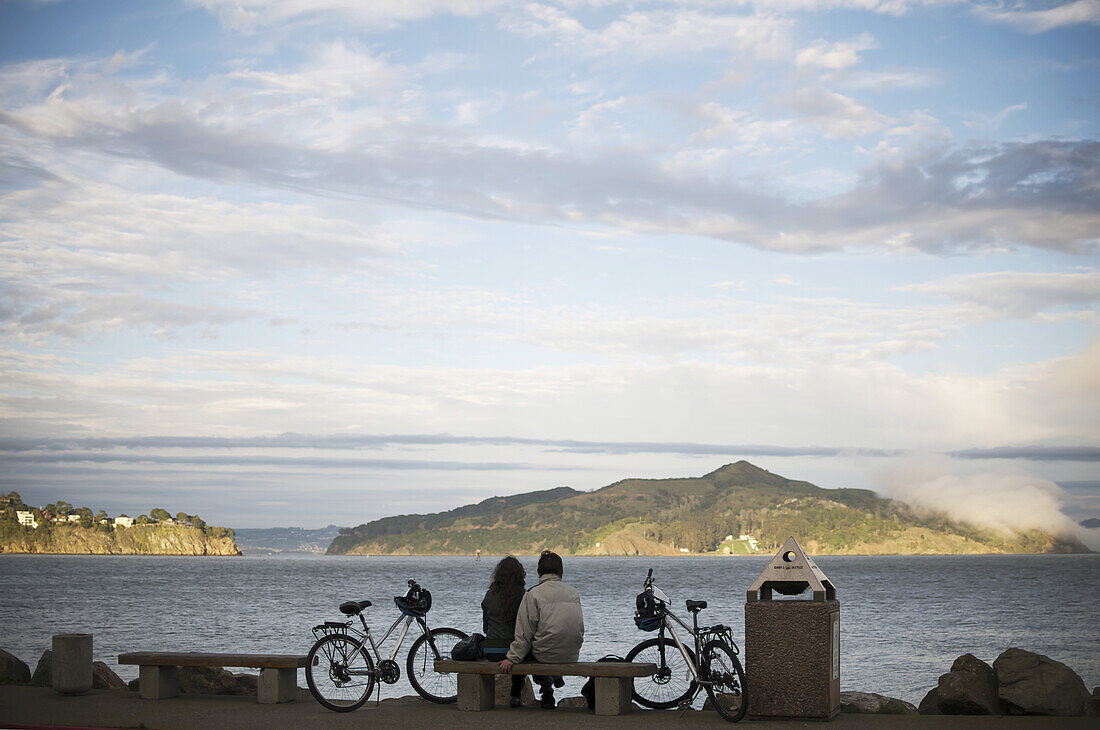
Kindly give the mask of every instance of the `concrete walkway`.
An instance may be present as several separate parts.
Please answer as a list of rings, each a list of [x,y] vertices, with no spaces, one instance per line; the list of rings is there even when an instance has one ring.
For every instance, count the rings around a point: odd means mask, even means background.
[[[636,711],[622,717],[600,717],[581,709],[500,708],[483,713],[459,712],[455,705],[435,705],[414,697],[371,703],[351,713],[334,713],[319,706],[304,689],[298,702],[275,705],[258,705],[253,697],[185,696],[164,700],[142,700],[135,692],[95,690],[81,696],[65,697],[48,688],[0,685],[0,728],[39,727],[145,728],[149,730],[282,730],[379,727],[396,728],[468,728],[482,730],[493,728],[614,728],[619,730],[680,727],[730,727],[713,711]],[[817,722],[743,722],[745,726],[759,730],[804,728],[818,730],[827,727],[842,730],[924,730],[961,728],[983,730],[1042,730],[1100,728],[1099,718],[879,716],[843,714],[827,725]]]

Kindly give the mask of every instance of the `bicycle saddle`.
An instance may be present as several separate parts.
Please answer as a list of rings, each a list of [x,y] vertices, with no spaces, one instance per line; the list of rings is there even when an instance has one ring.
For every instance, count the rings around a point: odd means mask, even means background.
[[[696,613],[701,610],[706,609],[708,605],[706,601],[702,601],[686,600],[686,608],[689,612]]]
[[[372,605],[371,600],[363,600],[361,601],[349,601],[340,605],[339,610],[344,614],[349,616],[358,614],[362,612],[362,610]]]

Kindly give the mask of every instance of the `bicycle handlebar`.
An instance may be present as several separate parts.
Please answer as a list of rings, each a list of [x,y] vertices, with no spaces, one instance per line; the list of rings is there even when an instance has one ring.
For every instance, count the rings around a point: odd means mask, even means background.
[[[646,579],[644,584],[644,588],[649,589],[653,584],[653,570],[654,569],[650,568]]]

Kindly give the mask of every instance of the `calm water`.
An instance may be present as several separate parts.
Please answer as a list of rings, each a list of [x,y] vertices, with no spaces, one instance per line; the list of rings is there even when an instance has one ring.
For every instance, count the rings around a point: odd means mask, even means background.
[[[32,669],[54,633],[93,633],[95,658],[108,662],[124,679],[136,678],[137,668],[115,666],[118,653],[141,650],[305,653],[313,641],[309,628],[325,619],[339,619],[338,604],[347,599],[371,599],[368,621],[375,630],[384,630],[398,614],[392,602],[410,576],[432,591],[434,602],[428,624],[480,632],[480,603],[495,560],[473,558],[273,556],[234,558],[0,555],[0,647],[23,659]],[[1075,668],[1090,689],[1100,683],[1100,556],[1039,556],[955,557],[822,557],[815,560],[837,587],[842,607],[842,690],[874,691],[917,703],[957,656],[968,651],[989,662],[1010,645],[1046,654]],[[679,557],[675,558],[566,558],[566,577],[581,593],[587,628],[582,658],[595,659],[609,653],[624,654],[645,635],[632,624],[633,601],[650,566],[658,584],[680,608],[686,598],[707,600],[710,607],[701,614],[706,623],[729,623],[742,643],[745,591],[767,562],[766,558]],[[399,684],[384,687],[386,697],[413,693],[404,676]],[[579,694],[580,679],[567,685],[566,694]],[[523,558],[531,577],[537,559]],[[404,671],[404,651],[398,661]]]

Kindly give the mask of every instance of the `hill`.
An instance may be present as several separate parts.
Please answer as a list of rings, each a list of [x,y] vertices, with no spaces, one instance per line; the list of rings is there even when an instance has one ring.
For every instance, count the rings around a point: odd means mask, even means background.
[[[318,529],[306,529],[298,527],[250,528],[235,528],[234,532],[237,545],[245,555],[257,555],[287,553],[324,553],[332,540],[338,536],[341,528],[333,525]]]
[[[745,552],[768,553],[778,549],[789,535],[795,535],[811,554],[946,554],[1088,552],[1087,548],[1074,538],[1060,538],[1036,530],[1010,534],[951,521],[945,517],[920,513],[903,503],[885,499],[868,490],[821,488],[807,482],[787,479],[741,460],[698,478],[626,479],[590,493],[564,488],[491,499],[438,514],[394,516],[344,530],[329,548],[328,554],[472,554],[476,548],[487,554],[534,554],[549,548],[565,554],[670,555],[686,553]],[[738,542],[742,534],[753,539]]]

